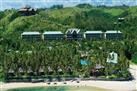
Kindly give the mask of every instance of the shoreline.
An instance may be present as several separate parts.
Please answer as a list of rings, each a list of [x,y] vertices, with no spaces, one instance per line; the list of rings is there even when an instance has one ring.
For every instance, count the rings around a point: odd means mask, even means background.
[[[65,84],[62,82],[56,82],[58,84],[54,84],[56,83],[54,82],[51,82],[51,84],[43,83],[5,83],[1,85],[1,91],[4,90],[19,88],[35,87],[41,87],[56,86],[76,86],[83,87],[81,86],[87,87],[85,86],[95,87],[99,88],[106,89],[114,91],[129,91],[136,90],[136,86],[134,85],[132,81],[128,82],[122,82],[118,81],[120,82],[114,81],[106,81],[108,82],[104,81],[80,81],[80,83],[75,82],[77,81],[72,82],[70,81],[66,81],[67,84]]]
[[[106,89],[114,91],[137,91],[137,65],[130,65],[130,69],[129,69],[134,78],[134,80],[130,81],[97,81],[99,80],[95,81],[97,80],[80,81],[80,83],[78,83],[75,81],[71,82],[73,81],[66,81],[67,84],[64,84],[64,82],[56,82],[58,84],[55,84],[55,82],[50,82],[52,84],[42,83],[22,83],[24,82],[16,83],[18,82],[12,83],[14,82],[10,83],[1,83],[1,91],[4,90],[12,89],[17,88],[33,87],[41,87],[56,86],[80,86],[78,87],[86,86],[95,87],[99,88]]]

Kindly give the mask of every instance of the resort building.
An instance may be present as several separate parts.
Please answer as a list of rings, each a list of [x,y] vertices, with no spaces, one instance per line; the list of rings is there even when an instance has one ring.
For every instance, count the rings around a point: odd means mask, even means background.
[[[122,39],[123,37],[123,36],[122,32],[118,31],[106,31],[105,36],[106,39]]]
[[[101,31],[86,31],[85,34],[84,34],[86,39],[103,39],[103,32]]]
[[[118,63],[118,54],[113,51],[110,53],[109,54],[107,58],[107,63],[111,63],[116,64]]]
[[[22,39],[30,41],[37,41],[41,40],[41,34],[38,32],[23,32],[21,35]]]
[[[64,39],[64,34],[60,31],[47,31],[43,33],[44,39],[45,40],[60,40]]]
[[[26,16],[35,15],[36,13],[36,9],[29,7],[31,6],[26,5],[26,6],[18,10],[20,11],[18,11],[21,15]]]
[[[68,40],[82,40],[83,36],[83,35],[80,31],[80,29],[72,28],[73,29],[68,29],[66,32],[67,41]]]

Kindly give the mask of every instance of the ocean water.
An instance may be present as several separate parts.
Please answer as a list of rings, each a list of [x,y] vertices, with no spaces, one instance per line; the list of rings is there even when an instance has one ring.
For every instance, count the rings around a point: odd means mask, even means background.
[[[40,87],[26,88],[21,88],[6,90],[9,91],[111,91],[109,90],[99,88],[91,87],[78,87],[80,86],[74,87],[68,87],[70,86],[66,87],[68,86],[65,86],[61,87]]]

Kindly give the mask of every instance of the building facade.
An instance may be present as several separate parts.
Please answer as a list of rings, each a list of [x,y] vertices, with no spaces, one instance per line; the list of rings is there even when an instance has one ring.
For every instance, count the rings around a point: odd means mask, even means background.
[[[45,40],[60,40],[64,39],[64,34],[60,31],[47,31],[43,33],[44,39]]]
[[[41,39],[41,34],[38,32],[23,32],[21,35],[21,36],[23,40],[34,41],[40,41]]]
[[[84,34],[86,39],[103,39],[103,32],[101,31],[86,31],[85,34]]]
[[[112,39],[113,40],[118,39],[118,40],[123,38],[123,36],[122,32],[118,31],[106,31],[105,36],[106,39]]]

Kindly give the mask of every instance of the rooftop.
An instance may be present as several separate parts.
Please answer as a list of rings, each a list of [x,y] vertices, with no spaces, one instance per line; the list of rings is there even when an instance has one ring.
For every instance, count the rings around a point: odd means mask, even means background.
[[[114,31],[110,30],[112,31],[106,31],[106,33],[122,33],[120,31],[112,30]]]
[[[21,9],[18,11],[34,11],[32,10],[36,11],[36,9]]]
[[[32,10],[36,11],[36,9],[32,8],[28,5],[25,6],[19,9],[19,11],[34,11]]]
[[[85,33],[87,34],[88,32],[88,34],[93,33],[102,33],[102,31],[86,31]]]
[[[20,35],[40,35],[40,33],[38,32],[24,32]]]
[[[71,33],[72,35],[75,31],[77,34],[80,32],[80,29],[75,28],[71,28],[67,30],[66,33]]]
[[[60,31],[47,31],[42,34],[64,34]]]

